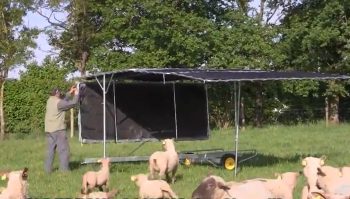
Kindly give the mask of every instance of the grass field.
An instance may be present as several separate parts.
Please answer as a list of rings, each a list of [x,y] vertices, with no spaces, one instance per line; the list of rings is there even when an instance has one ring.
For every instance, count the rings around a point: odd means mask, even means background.
[[[210,173],[220,176],[227,180],[241,180],[258,177],[274,178],[274,172],[298,171],[302,169],[300,162],[303,157],[327,155],[326,163],[335,166],[341,166],[350,164],[350,152],[348,148],[350,140],[350,124],[326,127],[321,122],[320,124],[292,126],[272,126],[259,129],[248,128],[240,134],[239,149],[255,149],[259,152],[257,157],[240,165],[240,171],[235,179],[233,172],[207,165],[192,165],[188,167],[181,165],[177,173],[177,180],[172,188],[181,198],[190,198],[192,192],[203,177]],[[100,157],[103,153],[103,144],[97,144],[81,145],[76,138],[70,139],[71,153],[71,172],[63,173],[56,171],[48,176],[43,170],[43,164],[45,153],[45,137],[31,138],[10,139],[0,143],[0,170],[17,170],[29,166],[29,193],[32,198],[66,198],[77,197],[81,187],[81,177],[87,170],[98,170],[99,166],[94,164],[86,165],[79,165],[85,157]],[[147,162],[139,163],[114,163],[111,167],[111,187],[121,190],[117,198],[137,198],[138,190],[130,179],[130,175],[148,172]],[[234,149],[234,138],[233,129],[228,130],[212,131],[210,139],[202,141],[181,141],[175,143],[177,151],[214,148]],[[126,156],[137,147],[139,143],[109,143],[107,147],[107,156]],[[157,142],[151,142],[146,144],[133,155],[149,155],[154,151],[161,149],[161,144]],[[301,189],[305,179],[301,177],[295,190],[294,198],[300,198]],[[58,156],[56,156],[54,167],[58,168]],[[5,182],[1,181],[0,186],[5,186]]]

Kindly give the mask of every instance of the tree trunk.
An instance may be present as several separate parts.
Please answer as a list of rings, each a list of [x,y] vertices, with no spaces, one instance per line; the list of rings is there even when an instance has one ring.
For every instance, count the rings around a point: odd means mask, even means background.
[[[88,60],[89,54],[87,51],[83,51],[85,52],[82,52],[81,59],[81,65],[80,72],[82,77],[84,77],[86,74],[86,64]]]
[[[329,120],[330,124],[339,124],[339,96],[337,95],[338,96],[333,96],[330,98],[329,105]]]
[[[3,106],[4,92],[4,86],[5,82],[4,80],[0,80],[1,81],[0,84],[1,88],[0,89],[0,141],[3,140],[4,140],[5,136],[5,127],[4,110]]]
[[[262,117],[263,103],[262,86],[262,82],[258,82],[254,84],[256,84],[255,101],[255,114],[253,126],[256,127],[262,127]]]

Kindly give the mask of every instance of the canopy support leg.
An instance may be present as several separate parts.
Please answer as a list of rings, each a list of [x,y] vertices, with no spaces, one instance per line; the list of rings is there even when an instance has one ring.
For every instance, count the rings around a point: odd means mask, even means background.
[[[239,122],[240,108],[240,104],[241,86],[241,82],[234,82],[234,98],[235,120],[235,167],[234,172],[235,178],[237,175],[238,157],[238,150],[239,132]]]
[[[106,78],[104,74],[103,77],[103,90],[102,88],[103,92],[103,144],[104,142],[103,147],[103,156],[105,159],[106,155],[106,92],[107,94],[106,89]]]

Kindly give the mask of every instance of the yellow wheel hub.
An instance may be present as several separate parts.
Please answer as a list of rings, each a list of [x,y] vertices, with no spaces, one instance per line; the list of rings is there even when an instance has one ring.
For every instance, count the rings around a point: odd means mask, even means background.
[[[316,193],[312,193],[312,199],[326,199],[320,194]]]
[[[189,166],[191,165],[191,160],[187,158],[185,158],[184,163],[184,165]]]
[[[229,157],[225,159],[224,165],[225,169],[229,170],[233,170],[235,167],[235,159],[233,157]]]

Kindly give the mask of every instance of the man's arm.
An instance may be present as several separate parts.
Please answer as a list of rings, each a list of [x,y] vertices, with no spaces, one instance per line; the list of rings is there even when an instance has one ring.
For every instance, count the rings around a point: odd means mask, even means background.
[[[69,110],[71,108],[75,107],[77,105],[78,101],[78,95],[74,95],[72,99],[71,100],[67,99],[60,100],[57,106],[58,106],[58,110],[63,111]]]

